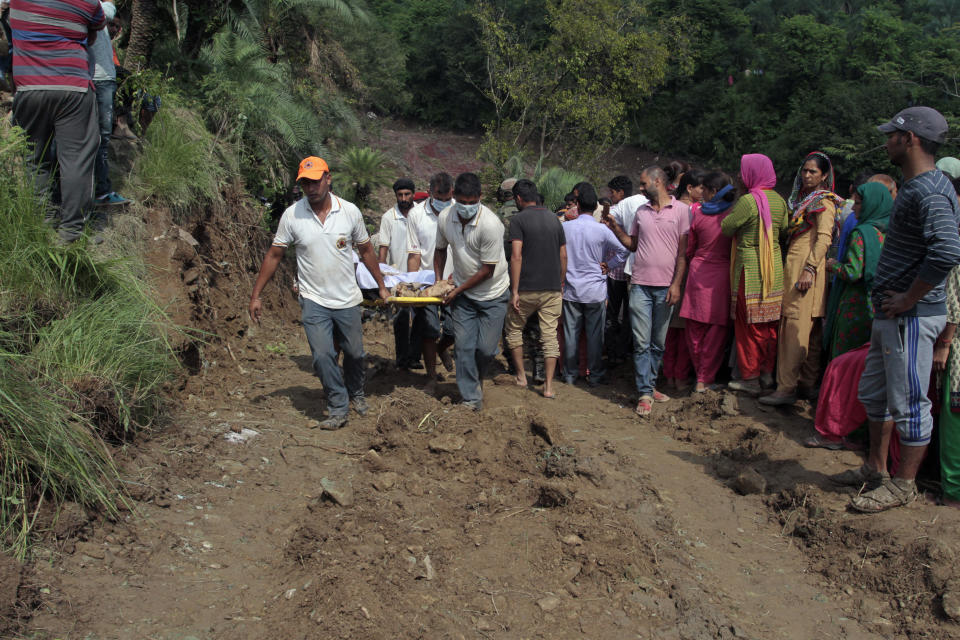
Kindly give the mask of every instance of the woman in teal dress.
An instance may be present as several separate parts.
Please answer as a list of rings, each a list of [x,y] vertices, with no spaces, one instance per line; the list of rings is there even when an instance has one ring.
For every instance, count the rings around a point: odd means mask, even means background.
[[[825,338],[830,359],[866,344],[870,339],[873,311],[870,300],[870,293],[893,203],[889,190],[883,183],[871,182],[862,185],[856,190],[854,210],[858,222],[841,246],[836,260],[830,259],[827,263],[827,270],[835,276],[828,299],[826,314]]]

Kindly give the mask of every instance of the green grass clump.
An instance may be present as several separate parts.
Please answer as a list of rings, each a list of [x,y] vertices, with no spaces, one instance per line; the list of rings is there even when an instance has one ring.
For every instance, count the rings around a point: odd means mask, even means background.
[[[226,176],[223,157],[218,152],[219,146],[202,121],[190,110],[166,105],[158,113],[146,132],[144,146],[134,165],[129,184],[140,203],[163,205],[180,214],[199,205],[208,204],[220,196],[220,187]]]
[[[133,258],[102,258],[88,251],[85,239],[63,248],[55,243],[56,235],[43,221],[44,206],[37,199],[23,163],[27,148],[19,130],[0,130],[0,546],[21,557],[26,554],[41,505],[69,500],[106,513],[113,513],[122,498],[121,482],[107,441],[117,442],[150,423],[159,407],[157,390],[179,367],[169,337],[177,330],[151,298],[144,281],[145,267]]]

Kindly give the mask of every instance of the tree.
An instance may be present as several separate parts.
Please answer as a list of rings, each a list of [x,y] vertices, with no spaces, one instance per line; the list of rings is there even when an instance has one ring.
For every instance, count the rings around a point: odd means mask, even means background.
[[[681,20],[652,20],[640,4],[623,0],[547,0],[544,35],[528,31],[487,2],[479,4],[473,15],[481,26],[481,42],[487,57],[486,95],[494,107],[495,119],[487,128],[486,147],[499,163],[514,150],[535,143],[542,159],[559,152],[562,165],[585,166],[596,160],[610,145],[623,138],[622,124],[629,107],[642,103],[666,78],[669,64],[689,70],[691,58],[680,34]]]
[[[149,65],[154,41],[158,32],[158,14],[156,0],[132,0],[132,8],[130,28],[130,35],[126,52],[125,62],[129,70],[138,70]]]

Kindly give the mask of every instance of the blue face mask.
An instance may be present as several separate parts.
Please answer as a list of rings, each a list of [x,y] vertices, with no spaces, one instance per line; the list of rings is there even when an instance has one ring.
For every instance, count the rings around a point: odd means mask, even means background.
[[[457,213],[463,220],[471,220],[476,216],[479,210],[479,203],[471,204],[464,204],[457,201],[456,206]]]
[[[434,198],[431,198],[433,208],[439,213],[449,206],[451,202],[450,200],[438,200]]]

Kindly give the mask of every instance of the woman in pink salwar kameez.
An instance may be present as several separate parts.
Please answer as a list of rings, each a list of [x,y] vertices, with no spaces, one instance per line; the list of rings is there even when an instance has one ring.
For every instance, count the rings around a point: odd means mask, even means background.
[[[721,223],[733,204],[736,194],[727,176],[719,172],[708,174],[703,183],[705,201],[693,206],[687,253],[689,264],[686,288],[679,315],[686,320],[686,337],[697,380],[694,393],[702,392],[712,385],[723,362],[730,318],[730,264],[732,239],[721,232]]]

